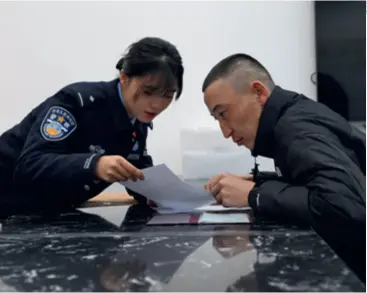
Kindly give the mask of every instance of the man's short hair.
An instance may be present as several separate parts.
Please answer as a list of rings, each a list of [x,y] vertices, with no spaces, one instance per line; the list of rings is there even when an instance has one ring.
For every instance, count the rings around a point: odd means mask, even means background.
[[[211,84],[219,79],[228,79],[232,81],[236,89],[247,87],[252,81],[257,80],[264,82],[271,90],[275,87],[275,85],[270,74],[264,66],[258,61],[254,58],[249,55],[245,54],[238,53],[229,56],[222,60],[213,67],[206,77],[203,83],[202,88],[203,93]]]

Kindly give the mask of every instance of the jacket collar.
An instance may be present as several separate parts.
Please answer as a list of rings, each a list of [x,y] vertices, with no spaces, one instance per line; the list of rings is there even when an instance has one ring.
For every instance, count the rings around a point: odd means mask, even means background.
[[[114,80],[107,82],[105,87],[106,93],[106,97],[110,106],[110,111],[115,127],[120,130],[123,131],[123,130],[132,129],[132,125],[129,117],[127,112],[120,99],[118,91],[117,84],[119,81],[119,79],[114,79]]]
[[[278,121],[284,112],[299,95],[298,93],[293,92],[285,90],[278,86],[276,86],[273,90],[267,101],[264,106],[260,118],[254,146],[252,152],[252,156],[262,156],[270,158],[273,158],[275,145],[274,136],[274,129]]]
[[[122,95],[122,91],[121,84],[120,82],[117,82],[117,91],[119,95],[121,101],[124,107],[125,107],[125,104],[124,99]],[[136,117],[134,117],[130,119],[130,121],[133,125],[136,121]]]

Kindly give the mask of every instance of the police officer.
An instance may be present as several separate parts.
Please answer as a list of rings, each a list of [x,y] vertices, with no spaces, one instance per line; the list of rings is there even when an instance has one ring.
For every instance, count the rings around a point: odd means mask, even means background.
[[[81,82],[68,85],[47,99],[34,109],[19,123],[0,136],[0,213],[14,213],[46,209],[51,210],[76,206],[97,195],[113,182],[144,179],[141,169],[152,166],[152,158],[147,154],[146,144],[148,129],[152,129],[152,120],[168,107],[172,100],[181,97],[184,70],[181,57],[176,47],[167,41],[159,38],[147,37],[132,44],[123,58],[119,60],[116,66],[120,73],[118,78],[108,82]]]
[[[311,100],[300,94],[283,89],[275,84],[269,72],[254,58],[245,54],[235,54],[222,60],[208,74],[203,84],[204,100],[211,114],[218,120],[224,136],[233,140],[237,144],[251,150],[253,156],[262,156],[274,159],[277,173],[264,175],[255,171],[252,179],[224,174],[220,174],[211,179],[206,186],[218,201],[227,206],[251,206],[256,216],[285,221],[296,224],[311,225],[365,282],[366,228],[366,156],[365,135],[353,127],[342,117],[324,105]]]

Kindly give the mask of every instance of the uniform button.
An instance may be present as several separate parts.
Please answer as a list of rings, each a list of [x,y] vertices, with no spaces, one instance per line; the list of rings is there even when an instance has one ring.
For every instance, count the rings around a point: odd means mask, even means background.
[[[85,185],[84,188],[87,192],[88,191],[90,190],[90,186],[89,185]]]

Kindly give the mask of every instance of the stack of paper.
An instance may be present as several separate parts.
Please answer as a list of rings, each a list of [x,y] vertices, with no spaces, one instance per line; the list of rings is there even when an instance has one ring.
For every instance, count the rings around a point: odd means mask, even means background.
[[[159,213],[150,220],[149,225],[165,224],[193,224],[216,223],[249,223],[249,217],[244,211],[250,208],[227,208],[216,204],[215,199],[203,188],[196,188],[184,182],[173,173],[166,165],[162,164],[149,168],[143,170],[146,180],[133,182],[134,181],[122,182],[123,185],[133,191],[138,193],[155,202],[157,205],[156,210]]]
[[[179,178],[165,165],[163,164],[148,168],[143,170],[145,180],[133,182],[133,181],[122,182],[123,185],[133,191],[138,193],[155,202],[162,213],[172,213],[193,211],[197,208],[205,206],[216,202],[214,199],[204,188],[200,189],[194,187],[184,182]]]
[[[250,210],[250,208],[227,208],[217,204],[210,204],[208,205],[207,205],[196,207],[189,209],[184,209],[179,207],[171,208],[159,208],[159,207],[155,209],[159,214],[164,214],[183,213],[187,213],[194,212],[198,213],[209,212],[218,212],[225,213],[225,212],[229,213],[243,212],[247,210]]]

